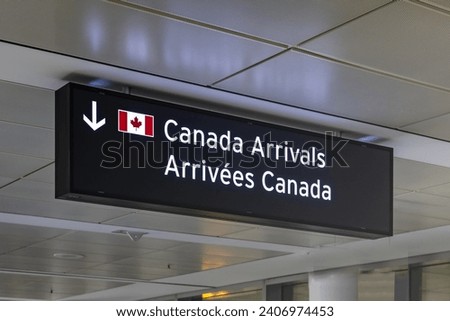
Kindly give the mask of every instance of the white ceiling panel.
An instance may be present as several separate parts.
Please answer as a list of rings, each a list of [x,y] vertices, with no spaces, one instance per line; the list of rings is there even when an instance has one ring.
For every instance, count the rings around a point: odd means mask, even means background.
[[[449,128],[450,120],[450,113],[446,113],[448,114],[444,115],[409,125],[401,128],[404,130],[432,137],[434,137],[449,141],[450,141],[450,126]]]
[[[409,193],[412,193],[412,191],[406,189],[394,188],[394,197],[397,196]]]
[[[403,204],[396,206],[394,217],[394,230],[396,230],[396,234],[404,232],[416,231],[423,230],[446,225],[450,225],[450,220],[447,220],[419,215],[409,213],[409,210],[415,206],[411,204]]]
[[[16,274],[6,273],[8,274],[0,274],[0,297],[11,297],[15,299],[50,300],[56,300],[71,296],[110,289],[125,285],[128,283],[107,281],[101,280],[86,280],[74,278],[61,278],[49,276],[43,276]]]
[[[89,205],[70,201],[60,200],[46,201],[26,199],[0,195],[1,212],[32,215],[80,221],[91,222],[101,222],[116,218],[131,212],[127,209]]]
[[[222,236],[252,228],[252,226],[250,225],[207,219],[198,218],[190,216],[185,216],[167,213],[145,212],[141,211],[107,222],[112,225],[135,227],[143,228],[195,234],[215,236]]]
[[[450,182],[450,168],[440,166],[432,165],[414,161],[399,158],[395,158],[394,165],[394,187],[412,191],[439,185]]]
[[[37,182],[42,182],[52,184],[56,183],[55,182],[55,166],[53,162],[52,164],[41,169],[29,175],[28,175],[23,179],[28,180],[29,180]]]
[[[144,265],[148,265],[153,261],[158,265],[164,264],[164,266],[171,265],[172,268],[181,270],[189,268],[194,268],[198,270],[204,270],[212,268],[216,268],[248,261],[252,259],[236,256],[226,256],[218,254],[208,254],[179,251],[179,248],[167,251],[159,251],[151,253],[135,258],[142,261]],[[126,262],[116,262],[119,264],[123,264]]]
[[[136,257],[131,257],[109,263],[99,265],[87,269],[75,270],[76,273],[111,276],[129,279],[134,279],[147,280],[180,275],[216,268],[252,260],[247,258],[240,258],[222,257],[218,256],[213,258],[205,256],[190,256],[182,255],[178,252],[164,251],[154,253],[164,253],[165,257],[152,257],[153,253],[146,254]]]
[[[277,228],[263,227],[256,227],[252,229],[227,235],[227,237],[232,238],[264,242],[294,245],[304,247],[314,247],[328,245],[335,245],[341,243],[358,240],[357,239],[323,234],[308,232],[297,230],[290,230]]]
[[[194,291],[198,291],[202,289],[201,287],[190,286],[186,286],[178,284],[171,284],[151,283],[145,282],[147,283],[141,283],[133,284],[116,289],[112,289],[103,291],[99,291],[94,293],[72,297],[69,297],[68,300],[102,300],[119,301],[140,300],[147,299],[150,297],[160,297]]]
[[[92,267],[98,265],[98,263],[92,262],[86,262],[82,260],[64,260],[56,258],[41,257],[41,258],[25,256],[16,256],[8,254],[0,256],[0,269],[21,270],[31,271],[59,273],[68,273],[76,269],[87,268]]]
[[[450,71],[450,37],[448,36],[450,28],[450,19],[448,14],[444,14],[406,1],[394,1],[392,4],[362,18],[354,21],[334,31],[316,39],[302,46],[302,48],[341,60],[373,68],[434,85],[450,89],[450,79],[448,75]]]
[[[430,194],[450,198],[450,183],[446,183],[446,184],[439,185],[424,189],[421,190],[422,193]]]
[[[95,255],[100,254],[100,255],[119,256],[124,257],[135,256],[144,254],[154,250],[144,247],[139,246],[130,243],[128,246],[122,245],[111,245],[86,242],[81,238],[75,239],[71,241],[66,240],[64,237],[57,238],[41,242],[37,245],[41,248],[51,250],[57,253],[63,252],[67,252],[83,254],[87,253]],[[151,243],[155,248],[162,247],[161,244],[153,244],[158,242]]]
[[[283,0],[282,2],[274,0],[256,2],[249,0],[230,0],[226,1],[216,0],[193,0],[189,1],[171,0],[130,0],[122,2],[129,2],[145,7],[157,9],[162,11],[240,32],[282,43],[294,45],[376,8],[390,1],[388,0],[364,0],[360,1],[350,0],[336,0],[332,1],[322,0],[309,1],[305,0]],[[267,23],[276,21],[278,27],[274,28],[272,23]],[[250,15],[255,19],[247,19]]]
[[[47,183],[23,180],[23,179],[15,182],[1,189],[0,190],[0,195],[10,196],[12,197],[29,199],[30,200],[35,200],[52,201],[55,196],[54,185]]]
[[[256,259],[260,259],[272,257],[281,255],[286,253],[266,250],[251,249],[217,245],[205,244],[197,244],[191,243],[172,249],[178,251],[185,253],[192,253],[192,255],[198,254],[207,255],[215,255],[229,257],[235,257]]]
[[[442,9],[450,11],[450,1],[448,0],[418,0],[421,2],[435,6]]]
[[[0,152],[9,153],[20,155],[30,156],[38,158],[53,159],[54,157],[54,131],[49,129],[34,127],[26,125],[21,125],[8,122],[0,121]]]
[[[183,265],[187,267],[191,266],[202,267],[198,269],[206,269],[226,266],[254,260],[256,259],[238,255],[239,252],[233,250],[237,250],[233,248],[228,248],[228,251],[223,256],[224,252],[212,254],[211,253],[195,252],[192,251],[186,252],[183,245],[168,251],[159,251],[150,253],[139,258],[143,260],[152,260],[164,262],[177,265]]]
[[[46,0],[37,2],[28,2],[26,7],[21,2],[11,1],[2,4],[0,15],[0,38],[17,43],[23,43],[35,47],[145,72],[203,84],[211,83],[279,52],[281,48],[197,26],[118,6],[102,1],[81,0],[72,1]],[[23,21],[28,21],[24,26]]]
[[[123,259],[130,256],[128,255],[121,255],[98,253],[94,253],[85,251],[83,252],[79,252],[71,250],[66,250],[63,254],[83,255],[83,257],[78,260],[57,258],[53,255],[55,254],[62,253],[57,250],[50,248],[41,248],[39,243],[38,245],[25,248],[19,249],[8,254],[14,256],[26,257],[33,258],[42,259],[47,259],[50,261],[61,261],[59,260],[65,261],[68,263],[75,261],[83,262],[85,264],[95,263],[98,264],[103,264],[109,262]]]
[[[53,91],[0,81],[0,120],[46,128],[54,128],[54,95]]]
[[[288,104],[340,116],[395,128],[448,112],[450,94],[373,73],[297,52],[290,51],[217,84],[219,88],[241,93],[252,96]]]
[[[86,232],[76,232],[67,234],[58,239],[64,241],[76,242],[80,242],[80,241],[96,245],[96,244],[112,246],[127,247],[139,249],[153,250],[160,249],[168,249],[181,244],[181,243],[175,241],[154,239],[145,237],[141,239],[137,242],[132,241],[128,236],[120,234],[113,233],[109,234]]]
[[[11,178],[5,177],[0,176],[0,188],[9,183],[13,181],[15,179]]]
[[[144,257],[135,257],[113,262],[116,266],[122,266],[122,269],[126,269],[130,267],[145,267],[146,273],[156,274],[169,276],[170,275],[177,275],[190,273],[209,269],[222,267],[234,263],[216,262],[214,263],[206,257],[196,258],[197,257],[183,258],[179,258],[174,251],[172,258],[162,259],[155,259],[148,256]]]
[[[6,153],[0,152],[0,176],[15,178],[20,178],[48,164],[49,164],[49,160],[40,158],[23,156],[15,154]]]
[[[27,226],[16,224],[12,224],[0,223],[0,236],[13,236],[18,237],[23,239],[27,239],[34,242],[37,242],[53,238],[60,235],[67,233],[67,231],[62,229],[46,228],[39,227]]]
[[[132,266],[125,269],[123,265],[109,264],[105,264],[103,265],[99,265],[91,268],[85,269],[81,269],[75,270],[76,274],[84,275],[88,275],[114,279],[116,278],[136,281],[140,282],[142,281],[147,282],[151,280],[155,280],[168,276],[179,275],[167,269],[167,271],[147,269],[137,266]]]
[[[36,242],[40,242],[59,236],[57,235],[62,235],[67,232],[64,230],[45,228],[41,228],[25,226],[13,224],[6,224],[2,223],[0,226],[0,255],[19,249],[30,246]]]
[[[394,205],[395,213],[403,213],[414,214],[425,218],[428,217],[450,220],[450,198],[416,192],[416,193],[405,194],[400,196],[396,197]]]

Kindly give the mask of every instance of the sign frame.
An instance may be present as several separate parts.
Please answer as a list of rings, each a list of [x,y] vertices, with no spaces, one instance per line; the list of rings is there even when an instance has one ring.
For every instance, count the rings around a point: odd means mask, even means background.
[[[70,83],[55,92],[55,98],[56,113],[55,118],[56,145],[55,186],[55,197],[61,199],[114,206],[131,208],[200,217],[268,226],[342,235],[355,237],[376,238],[393,235],[393,152],[392,148],[355,141],[349,142],[360,147],[381,150],[389,154],[389,180],[388,193],[391,197],[388,201],[387,225],[384,231],[376,230],[365,227],[358,228],[354,227],[343,228],[332,224],[311,224],[303,222],[297,222],[261,217],[254,213],[247,215],[240,213],[225,212],[218,210],[212,210],[201,208],[188,208],[171,204],[154,202],[150,203],[132,200],[125,198],[118,198],[106,196],[101,193],[87,193],[74,190],[72,169],[74,164],[73,156],[74,108],[73,104],[74,96],[74,90],[79,90],[98,95],[108,95],[139,102],[156,104],[162,108],[171,108],[183,111],[193,112],[226,120],[242,122],[251,125],[257,125],[287,132],[306,135],[317,138],[324,137],[321,134],[259,121],[247,118],[228,115],[222,113],[203,110],[148,98],[140,97],[103,89],[96,88]],[[92,121],[97,121],[96,116]]]

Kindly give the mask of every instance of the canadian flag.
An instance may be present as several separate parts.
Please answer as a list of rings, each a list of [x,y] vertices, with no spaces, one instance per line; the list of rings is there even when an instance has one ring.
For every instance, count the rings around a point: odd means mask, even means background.
[[[143,114],[119,109],[118,112],[118,131],[128,133],[140,135],[144,136],[153,137],[154,135],[154,116],[150,115]]]

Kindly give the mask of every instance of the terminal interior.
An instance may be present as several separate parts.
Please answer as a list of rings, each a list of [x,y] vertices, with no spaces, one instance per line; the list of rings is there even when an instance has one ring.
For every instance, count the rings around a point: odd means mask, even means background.
[[[0,298],[4,300],[378,300],[450,300],[450,0],[306,0],[260,1],[240,0],[218,1],[190,0],[41,0],[41,1],[0,1]],[[336,136],[394,148],[393,236],[369,239],[128,208],[92,204],[55,199],[55,91],[69,82],[77,83],[319,133],[332,130]],[[341,294],[326,289],[334,280],[340,286],[357,289]],[[144,235],[134,242],[128,235],[135,231]]]

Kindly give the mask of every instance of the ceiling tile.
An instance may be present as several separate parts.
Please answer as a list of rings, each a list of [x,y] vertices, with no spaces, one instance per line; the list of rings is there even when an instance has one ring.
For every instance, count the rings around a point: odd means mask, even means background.
[[[450,222],[450,198],[416,192],[412,193],[406,194],[396,197],[394,204],[394,208],[395,212],[411,214],[421,216],[425,218],[429,217],[442,219],[449,220],[448,225]]]
[[[71,201],[59,200],[46,201],[26,199],[0,195],[0,211],[10,213],[22,214],[48,217],[71,220],[90,222],[101,222],[115,218],[129,213],[129,210],[125,209],[104,206],[88,205]]]
[[[49,272],[60,273],[68,273],[76,269],[92,267],[98,264],[94,262],[88,262],[80,260],[63,260],[55,258],[42,257],[16,256],[8,254],[6,255],[0,255],[0,269],[22,270],[29,271]]]
[[[11,178],[5,177],[0,176],[0,189],[7,184],[13,181],[15,179]]]
[[[417,192],[401,195],[395,198],[394,209],[397,211],[431,217],[446,219],[450,220],[450,198]]]
[[[405,189],[398,188],[394,188],[394,197],[397,196],[409,193],[413,192],[412,191]]]
[[[30,284],[33,289],[43,291],[48,290],[48,285],[50,284],[52,288],[54,294],[64,294],[67,298],[67,294],[74,295],[91,292],[104,290],[129,284],[130,283],[119,282],[115,282],[99,280],[88,280],[77,278],[63,278],[53,277],[48,280],[44,279],[44,280],[38,282],[34,282]]]
[[[73,1],[48,0],[39,2],[30,2],[24,7],[22,3],[11,1],[3,4],[0,14],[0,37],[5,40],[91,60],[158,75],[204,84],[209,84],[279,52],[282,48],[269,45],[201,27],[118,6],[102,1],[79,0]]]
[[[352,240],[356,240],[358,239],[346,238],[342,238],[338,236],[307,232],[296,230],[289,230],[276,228],[260,227],[227,235],[226,237],[238,239],[255,241],[279,244],[285,244],[306,247],[315,247],[333,244],[334,245]]]
[[[128,283],[97,280],[85,280],[77,278],[61,278],[49,276],[44,276],[17,274],[7,273],[9,274],[0,274],[0,284],[3,284],[0,288],[0,297],[9,297],[17,299],[48,300],[55,300],[79,294],[93,292],[117,287],[127,285]]]
[[[433,186],[441,185],[450,182],[450,168],[423,163],[405,159],[395,158],[394,163],[394,187],[412,191],[414,190],[418,190]]]
[[[4,153],[9,153],[39,158],[54,159],[54,131],[49,129],[40,128],[0,121],[0,150]]]
[[[215,236],[222,236],[227,234],[245,230],[252,227],[249,225],[241,224],[209,219],[198,218],[189,216],[177,215],[169,213],[144,212],[140,212],[131,214],[108,222],[108,224],[115,225],[160,230],[184,233]]]
[[[231,265],[243,263],[284,254],[278,252],[246,249],[222,246],[215,246],[199,244],[183,244],[167,250],[150,252],[136,256],[131,257],[108,264],[103,264],[81,271],[77,271],[77,273],[92,273],[96,275],[106,275],[124,278],[149,279],[155,279],[180,275],[224,267]]]
[[[392,4],[343,26],[302,46],[305,49],[341,60],[373,68],[446,88],[450,88],[450,79],[448,75],[450,71],[449,59],[450,53],[450,41],[448,35],[450,28],[450,19],[447,15],[407,1],[393,1]]]
[[[215,255],[229,257],[233,257],[253,259],[260,259],[272,257],[282,255],[286,254],[285,253],[273,251],[265,250],[242,248],[238,247],[225,246],[206,244],[199,244],[192,243],[180,246],[170,250],[175,250],[180,252],[196,254],[202,255]]]
[[[0,235],[0,255],[6,254],[19,249],[30,246],[37,242],[41,242],[41,240],[37,240],[34,238],[28,237],[23,235],[19,236],[12,235],[8,235],[4,234],[6,235]]]
[[[41,169],[29,175],[24,178],[25,180],[29,180],[37,182],[41,182],[45,183],[54,184],[55,182],[55,167],[54,163]]]
[[[16,123],[48,128],[54,128],[54,95],[53,91],[0,81],[0,120]]]
[[[29,226],[14,224],[0,223],[0,237],[4,237],[7,238],[11,236],[32,242],[39,242],[48,239],[67,233],[67,231],[63,229],[59,229],[40,227]]]
[[[160,264],[173,264],[175,269],[179,269],[194,268],[199,270],[206,270],[206,269],[222,267],[229,265],[237,264],[253,260],[254,259],[235,256],[225,255],[205,253],[187,252],[184,251],[184,247],[181,247],[167,251],[160,251],[149,253],[136,259],[144,261],[154,261]]]
[[[278,42],[294,45],[358,16],[389,2],[389,0],[364,0],[360,1],[348,0],[336,0],[332,1],[322,0],[309,1],[305,0],[284,0],[282,4],[275,0],[268,0],[257,2],[253,1],[231,0],[226,1],[214,0],[192,0],[188,1],[170,0],[129,0],[128,2],[174,14],[225,28]],[[276,29],[272,22],[276,22]]]
[[[394,214],[394,229],[400,232],[406,232],[422,230],[448,225],[450,224],[450,220],[446,220],[432,217],[428,217],[421,214],[417,215],[415,214],[411,214],[411,209],[414,209],[414,204],[408,204],[402,203],[401,205],[397,205]]]
[[[0,152],[0,176],[15,178],[19,178],[48,164],[49,164],[49,160],[40,158],[31,157],[14,154]]]
[[[51,250],[55,252],[90,253],[88,254],[94,255],[119,256],[122,258],[132,256],[142,255],[153,250],[130,243],[128,246],[111,244],[111,245],[86,242],[82,239],[75,239],[72,241],[68,241],[63,237],[57,238],[38,243],[39,248]],[[155,245],[156,249],[157,245]]]
[[[450,198],[450,183],[445,183],[447,184],[444,184],[427,188],[421,190],[421,192],[428,194],[430,194]]]
[[[407,131],[441,139],[445,140],[450,141],[450,130],[449,126],[450,120],[450,112],[448,114],[419,122],[403,127],[401,128]]]
[[[141,267],[145,267],[146,273],[157,274],[157,275],[166,276],[177,275],[191,273],[223,266],[225,265],[213,264],[205,264],[204,262],[207,258],[200,258],[200,259],[191,257],[184,260],[177,258],[177,255],[174,251],[173,256],[176,258],[167,260],[159,259],[154,259],[147,257],[137,257],[129,258],[119,261],[114,262],[114,265],[118,265],[125,269],[132,267],[136,267],[145,270]]]
[[[49,265],[52,261],[59,262],[63,261],[69,264],[72,262],[79,262],[92,266],[95,264],[103,264],[108,263],[119,260],[122,260],[130,256],[129,254],[121,255],[112,254],[96,253],[89,252],[89,248],[88,250],[83,252],[70,249],[66,250],[62,252],[56,249],[40,247],[40,243],[35,246],[31,246],[26,248],[19,249],[15,251],[10,252],[9,255],[14,256],[33,258],[40,259],[45,259],[49,261]],[[79,259],[70,259],[58,258],[53,255],[58,253],[65,254],[82,255],[83,257]]]
[[[137,242],[132,241],[129,237],[125,235],[112,233],[110,234],[101,233],[85,232],[76,232],[62,236],[59,240],[75,242],[80,242],[80,241],[88,243],[95,245],[103,245],[125,247],[136,249],[154,250],[159,249],[166,249],[171,248],[180,244],[179,242],[167,240],[163,240],[145,237],[142,238]]]
[[[218,265],[206,264],[204,262],[205,258],[201,258],[189,257],[182,260],[178,257],[178,252],[163,251],[166,253],[172,253],[172,257],[167,259],[161,258],[151,258],[148,253],[146,256],[131,257],[105,264],[98,265],[90,268],[77,270],[76,273],[122,278],[144,280],[151,280],[168,277],[181,275],[218,267]]]
[[[80,275],[95,276],[107,278],[112,279],[118,278],[120,279],[142,281],[148,282],[148,281],[162,278],[172,272],[162,272],[159,274],[152,269],[148,269],[144,267],[134,266],[125,269],[123,265],[108,264],[105,264],[85,269],[79,269],[74,272]]]
[[[1,189],[0,190],[0,195],[11,196],[11,197],[31,199],[32,200],[37,200],[52,201],[55,196],[54,185],[48,183],[29,181],[21,179]]]
[[[217,84],[219,88],[256,97],[344,117],[395,128],[448,112],[448,103],[450,94],[366,71],[294,51],[290,51]]]
[[[11,253],[20,251],[40,242],[44,242],[49,239],[53,239],[68,232],[63,229],[59,229],[27,226],[15,224],[10,224],[0,223],[0,266],[25,270],[30,268],[29,264],[33,263],[29,255],[28,257],[29,261],[25,262],[22,260],[15,260],[9,261]],[[43,265],[41,263],[36,262],[37,265]]]
[[[439,8],[450,11],[450,1],[448,0],[418,0],[421,2],[425,3],[430,4]]]
[[[2,255],[19,249],[25,247],[32,245],[35,241],[32,241],[15,237],[7,236],[9,237],[0,237],[0,242],[1,240],[0,247],[0,254]]]

